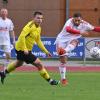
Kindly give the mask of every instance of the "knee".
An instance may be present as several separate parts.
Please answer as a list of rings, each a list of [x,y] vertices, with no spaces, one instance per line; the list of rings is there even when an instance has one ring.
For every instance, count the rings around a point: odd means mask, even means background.
[[[67,59],[66,57],[60,57],[60,62],[64,64],[68,63],[67,62],[66,58]]]
[[[35,67],[39,68],[37,69],[39,70],[43,69],[43,65],[41,61],[38,59],[32,64],[36,66]]]
[[[43,69],[43,65],[40,63],[36,63],[35,65],[37,68],[39,70]]]
[[[61,60],[60,62],[64,64],[68,63],[67,62],[66,60]]]
[[[19,67],[23,65],[23,62],[17,61],[14,63],[16,68]]]
[[[11,57],[10,53],[6,53],[6,58],[8,59],[12,58]]]

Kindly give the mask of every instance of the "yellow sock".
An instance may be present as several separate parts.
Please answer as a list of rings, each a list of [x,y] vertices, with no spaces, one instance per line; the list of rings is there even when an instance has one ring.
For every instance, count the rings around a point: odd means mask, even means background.
[[[7,70],[9,72],[13,71],[16,67],[15,67],[13,62],[9,64],[8,63]]]
[[[50,78],[50,77],[48,73],[44,67],[41,71],[40,69],[40,74],[44,79],[49,80]]]

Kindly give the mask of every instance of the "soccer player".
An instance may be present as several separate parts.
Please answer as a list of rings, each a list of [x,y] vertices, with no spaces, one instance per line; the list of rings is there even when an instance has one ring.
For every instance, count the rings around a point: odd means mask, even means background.
[[[0,11],[0,16],[1,14],[0,19],[0,49],[3,50],[6,55],[5,59],[6,58],[4,61],[4,66],[8,66],[7,65],[9,62],[11,54],[11,48],[10,35],[13,40],[13,46],[15,43],[15,38],[14,31],[14,27],[13,23],[11,19],[7,18],[8,14],[8,10],[6,8],[2,8]]]
[[[52,85],[57,85],[59,82],[55,80],[54,80],[51,78],[46,70],[43,65],[39,58],[38,58],[31,52],[34,44],[36,43],[42,51],[46,53],[49,56],[51,56],[50,52],[45,48],[41,40],[41,34],[40,36],[41,30],[41,24],[43,20],[43,14],[40,12],[35,12],[33,16],[33,20],[29,21],[22,30],[21,34],[20,34],[18,39],[15,45],[15,48],[17,56],[17,60],[9,64],[5,70],[5,71],[0,72],[1,80],[2,83],[4,83],[4,80],[6,76],[6,74],[10,73],[12,71],[18,67],[22,66],[22,65],[25,61],[27,64],[31,64],[35,66],[36,68],[37,66],[38,72],[39,70],[41,76]]]
[[[58,35],[55,42],[56,44],[56,49],[58,53],[60,62],[59,69],[61,77],[61,81],[62,85],[67,85],[68,83],[68,79],[66,77],[66,67],[68,55],[71,51],[75,49],[79,42],[78,39],[79,38],[83,36],[87,36],[89,35],[89,31],[91,31],[100,32],[100,27],[96,27],[83,20],[81,14],[79,13],[75,13],[72,18],[69,18],[66,22],[62,30]]]

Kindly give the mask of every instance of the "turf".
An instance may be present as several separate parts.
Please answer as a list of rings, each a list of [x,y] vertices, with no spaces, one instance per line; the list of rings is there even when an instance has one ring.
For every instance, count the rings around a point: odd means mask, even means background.
[[[28,73],[14,73],[16,72],[12,73],[6,78],[5,83],[3,86],[0,82],[0,100],[100,100],[100,73],[68,73],[69,85],[65,87],[59,84],[58,86],[52,86],[48,84],[45,80],[40,77],[38,72]],[[59,79],[59,74],[57,73],[50,73],[51,76],[57,79]]]

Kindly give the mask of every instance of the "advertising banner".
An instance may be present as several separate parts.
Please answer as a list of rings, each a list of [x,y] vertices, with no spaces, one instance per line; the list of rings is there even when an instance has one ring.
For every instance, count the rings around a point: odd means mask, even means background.
[[[50,53],[51,51],[51,53],[53,56],[53,58],[57,58],[58,56],[56,51],[56,47],[54,43],[56,38],[52,38],[48,37],[49,38],[45,37],[47,38],[42,38],[43,43],[48,50]],[[80,38],[79,41],[79,43],[75,50],[72,51],[69,55],[70,58],[75,58],[73,57],[79,58],[83,58],[84,56],[84,38]],[[45,58],[46,56],[46,54],[41,51],[37,46],[36,44],[33,48],[33,54],[39,57],[41,57]]]
[[[56,50],[56,47],[54,43],[56,38],[52,37],[43,37],[42,40],[43,43],[49,52],[52,52],[50,53],[54,56],[51,57],[56,58],[58,57]],[[79,43],[75,50],[72,51],[69,55],[70,58],[83,58],[84,56],[84,38],[80,38],[79,41]],[[46,58],[47,57],[45,53],[40,50],[40,49],[36,44],[33,48],[32,53],[38,57]],[[12,49],[11,53],[11,57],[14,58],[16,57],[15,50],[16,49]],[[0,53],[0,57],[4,57],[5,55],[1,50]]]
[[[86,46],[84,47],[86,47],[85,50],[85,57],[88,58],[92,58],[90,54],[90,52],[89,52],[92,47],[99,47],[100,49],[100,38],[86,38],[85,41]]]

